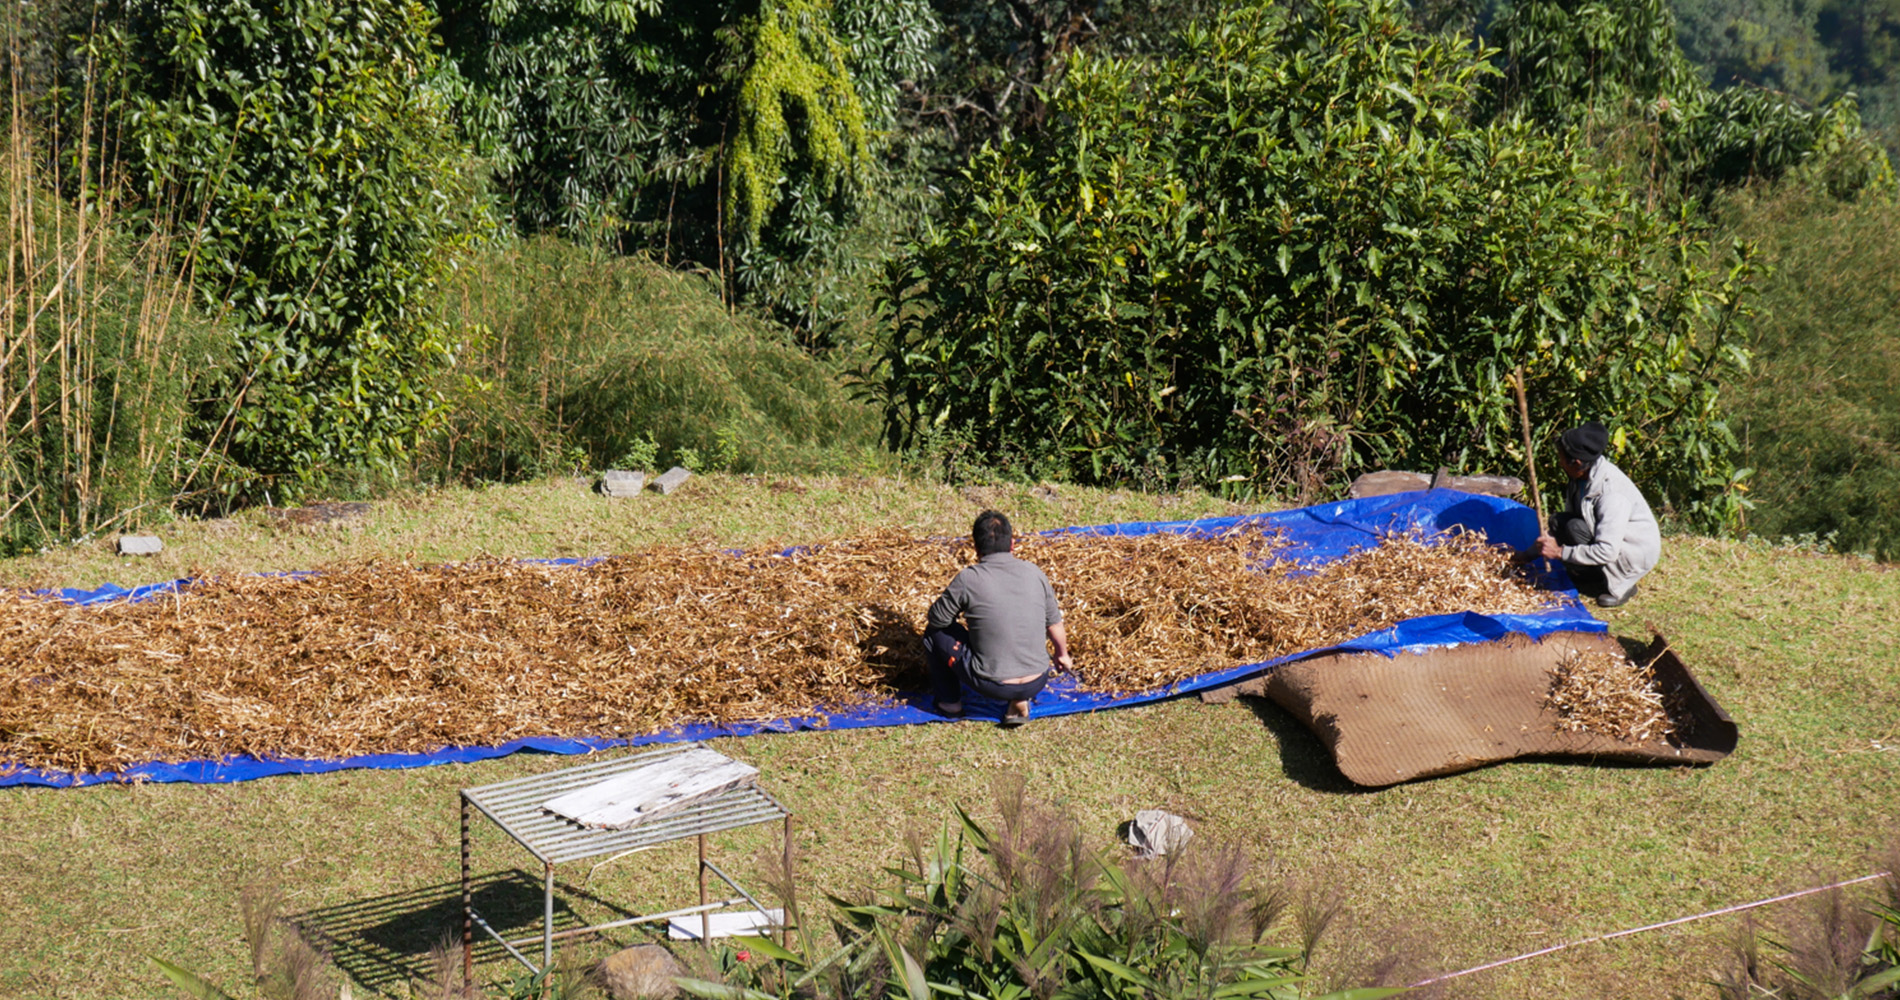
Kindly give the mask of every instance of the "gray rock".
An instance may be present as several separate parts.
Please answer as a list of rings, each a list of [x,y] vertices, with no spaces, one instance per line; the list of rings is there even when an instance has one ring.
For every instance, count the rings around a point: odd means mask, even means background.
[[[146,535],[120,535],[117,540],[117,551],[119,555],[137,555],[146,556],[158,554],[164,547],[158,536]]]
[[[657,944],[642,944],[627,948],[604,959],[594,969],[594,977],[614,1000],[643,1000],[647,998],[674,998],[680,992],[673,978],[685,974],[684,966],[664,947]]]
[[[649,484],[649,488],[657,490],[664,495],[672,492],[692,476],[690,471],[680,466],[674,466],[666,472],[657,477]]]
[[[598,487],[599,492],[608,497],[630,497],[637,496],[647,483],[647,474],[643,472],[623,470],[607,470],[602,474]]]

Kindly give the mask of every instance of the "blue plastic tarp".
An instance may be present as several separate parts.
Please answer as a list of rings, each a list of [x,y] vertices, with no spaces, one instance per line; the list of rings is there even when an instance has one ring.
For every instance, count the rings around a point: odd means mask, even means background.
[[[598,739],[551,736],[525,738],[489,747],[447,747],[431,753],[365,755],[332,760],[229,757],[222,760],[143,764],[121,772],[87,774],[21,769],[0,777],[0,784],[68,787],[115,781],[223,783],[284,774],[316,773],[355,768],[403,768],[490,759],[525,750],[577,755],[610,748],[812,729],[850,729],[946,721],[928,708],[928,693],[907,693],[885,704],[834,712],[817,705],[809,715],[763,723],[692,725],[629,739]],[[1265,514],[1183,521],[1135,522],[1066,528],[1055,532],[1135,536],[1161,532],[1218,532],[1243,524],[1279,532],[1284,544],[1275,554],[1317,566],[1376,545],[1383,534],[1404,531],[1434,534],[1461,528],[1522,549],[1536,537],[1535,514],[1510,500],[1446,490],[1435,490],[1340,502]],[[1340,644],[1199,675],[1159,690],[1135,694],[1078,692],[1073,677],[1056,677],[1034,704],[1038,718],[1144,704],[1234,683],[1291,661],[1326,652],[1394,652],[1498,640],[1513,632],[1539,637],[1555,631],[1606,631],[1606,626],[1583,609],[1560,566],[1548,566],[1538,584],[1565,598],[1555,607],[1530,615],[1487,615],[1465,612],[1420,617]],[[177,580],[126,589],[111,585],[92,590],[61,590],[50,594],[80,604],[142,599],[176,590],[191,581]],[[968,716],[1000,716],[1002,705],[973,697],[966,702]],[[592,560],[547,560],[558,565]]]

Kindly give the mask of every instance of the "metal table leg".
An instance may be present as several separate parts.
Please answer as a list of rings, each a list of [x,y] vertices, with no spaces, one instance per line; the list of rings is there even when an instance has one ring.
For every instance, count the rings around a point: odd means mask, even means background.
[[[553,909],[553,879],[554,867],[552,862],[544,862],[545,877],[544,900],[544,923],[542,972],[547,972],[552,967],[554,914]]]
[[[460,809],[462,902],[464,911],[463,928],[463,955],[464,987],[472,982],[472,956],[473,920],[471,870],[471,821],[469,800],[463,795]]]

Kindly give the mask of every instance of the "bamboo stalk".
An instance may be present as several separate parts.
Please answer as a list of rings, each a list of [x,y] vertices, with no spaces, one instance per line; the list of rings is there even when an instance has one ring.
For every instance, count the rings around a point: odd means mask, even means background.
[[[1539,537],[1548,534],[1546,515],[1535,469],[1535,454],[1524,382],[1523,368],[1521,364],[1516,367],[1514,374],[1514,386],[1525,453],[1525,460],[1529,487],[1537,519]]]

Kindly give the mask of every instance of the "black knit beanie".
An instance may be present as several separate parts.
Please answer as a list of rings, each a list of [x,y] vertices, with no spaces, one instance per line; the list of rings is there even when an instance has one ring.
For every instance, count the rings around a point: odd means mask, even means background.
[[[1566,431],[1560,436],[1559,443],[1564,453],[1574,460],[1588,464],[1602,455],[1608,443],[1609,435],[1606,427],[1600,423],[1592,421]]]

